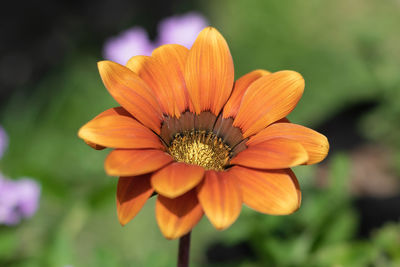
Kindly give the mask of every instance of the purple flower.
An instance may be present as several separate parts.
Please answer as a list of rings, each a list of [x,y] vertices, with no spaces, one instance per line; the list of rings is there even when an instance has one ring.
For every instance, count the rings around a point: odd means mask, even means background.
[[[154,47],[149,38],[147,32],[143,28],[139,27],[134,27],[127,30],[118,35],[107,40],[104,46],[103,51],[104,57],[109,60],[111,60],[120,64],[126,64],[129,59],[133,56],[138,55],[150,55]]]
[[[20,214],[24,217],[28,218],[34,215],[38,207],[40,195],[40,188],[37,182],[29,178],[25,177],[16,181],[15,182],[17,189],[18,187],[19,203],[18,202]]]
[[[0,157],[1,159],[3,155],[6,148],[7,148],[8,144],[8,138],[6,133],[4,129],[0,126]]]
[[[195,12],[192,12],[180,15],[169,17],[161,21],[158,27],[158,37],[156,42],[152,43],[149,39],[147,32],[142,28],[137,26],[127,30],[118,35],[107,40],[103,49],[103,54],[104,58],[121,64],[126,64],[129,59],[133,56],[140,55],[151,55],[152,50],[158,46],[165,44],[179,44],[189,48],[191,47],[197,36],[200,31],[208,25],[207,20],[201,15]]]
[[[24,178],[17,180],[12,180],[5,178],[0,174],[0,224],[10,225],[14,225],[19,223],[23,218],[28,218],[32,216],[36,211],[38,207],[40,196],[40,187],[37,182],[29,178]]]
[[[200,31],[205,28],[208,24],[207,20],[200,14],[195,12],[191,12],[183,15],[179,15],[170,17],[165,19],[159,24],[158,29],[158,39],[157,46],[165,44],[179,44],[184,46],[190,49],[192,45]]]
[[[14,209],[17,205],[18,201],[18,196],[14,193],[15,191],[15,186],[13,182],[5,178],[0,174],[0,224],[4,224],[9,225],[15,224],[19,222],[19,218]]]
[[[18,224],[22,219],[31,217],[36,211],[38,207],[40,195],[40,187],[37,182],[29,178],[24,178],[17,180],[12,180],[5,178],[0,172],[0,224],[11,225]],[[8,143],[8,138],[3,128],[0,125],[0,159]]]

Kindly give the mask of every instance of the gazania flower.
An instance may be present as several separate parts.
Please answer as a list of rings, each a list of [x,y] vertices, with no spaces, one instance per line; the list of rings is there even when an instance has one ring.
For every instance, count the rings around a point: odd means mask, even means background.
[[[135,216],[154,192],[158,193],[155,210],[158,224],[164,236],[169,239],[175,239],[189,232],[205,214],[214,227],[220,230],[228,227],[238,218],[243,203],[259,212],[274,215],[291,214],[299,208],[301,200],[299,184],[290,168],[297,165],[318,163],[327,155],[329,145],[326,137],[310,129],[290,122],[285,118],[294,108],[301,97],[304,89],[304,80],[299,73],[292,71],[281,71],[273,73],[263,70],[255,70],[234,81],[234,66],[227,43],[216,29],[209,27],[201,31],[190,50],[180,45],[163,45],[153,51],[151,56],[133,56],[125,67],[110,61],[98,62],[100,74],[106,88],[121,106],[104,111],[80,129],[79,136],[97,150],[106,147],[113,148],[105,162],[105,171],[112,176],[119,176],[117,191],[117,212],[120,223],[124,225]]]

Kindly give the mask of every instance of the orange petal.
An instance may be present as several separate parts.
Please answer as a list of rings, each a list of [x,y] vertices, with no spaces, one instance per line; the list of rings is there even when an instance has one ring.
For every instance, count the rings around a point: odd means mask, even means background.
[[[253,168],[268,169],[277,169],[288,168],[302,164],[308,161],[308,156],[307,152],[299,142],[283,138],[277,138],[268,140],[253,146],[248,147],[248,148],[240,153],[230,161],[230,163]]]
[[[234,121],[233,125],[242,129],[243,135],[245,138],[257,133],[270,124],[288,115],[294,108],[301,97],[304,90],[304,80],[300,74],[293,71],[282,71],[273,73],[260,78],[251,84],[244,95],[237,115]]]
[[[157,170],[174,160],[172,158],[169,154],[162,151],[154,149],[132,150],[126,150],[116,149],[111,152],[107,157],[105,163],[105,169],[108,175],[113,176],[134,176],[149,173]]]
[[[83,139],[96,144],[107,147],[122,148],[155,148],[164,149],[164,147],[161,143],[160,140],[154,133],[134,119],[129,117],[118,115],[110,115],[90,121],[81,128],[78,133],[78,136]]]
[[[190,107],[191,107],[190,111],[194,111],[190,100],[184,77],[184,71],[189,51],[186,47],[176,44],[168,44],[159,47],[153,51],[152,56],[154,58],[160,62],[168,76],[168,78],[173,86],[170,90],[174,93],[174,100],[177,111],[175,115],[178,117],[185,111]]]
[[[234,72],[233,61],[227,43],[221,34],[215,28],[209,27],[201,31],[189,52],[185,70],[185,79],[189,94],[195,110],[196,114],[200,114],[201,111],[210,111],[217,116],[231,94],[234,78]]]
[[[242,201],[240,189],[238,182],[235,177],[230,176],[227,172],[206,171],[204,181],[198,188],[198,198],[207,217],[217,230],[221,230],[228,227],[236,220],[240,213],[242,204]]]
[[[295,124],[289,123],[274,123],[249,139],[246,144],[251,147],[252,146],[274,138],[285,138],[296,141],[302,144],[302,145],[308,153],[309,159],[305,164],[312,164],[317,163],[321,161],[327,156],[329,149],[329,144],[327,138],[323,135],[313,130],[303,126]]]
[[[124,108],[120,107],[114,107],[116,108],[111,108],[107,110],[104,111],[95,117],[93,120],[95,120],[99,118],[111,115],[121,115],[125,116],[132,117],[130,113],[125,110]],[[97,150],[101,150],[107,148],[105,147],[89,141],[88,140],[84,140],[88,145]]]
[[[173,199],[167,198],[161,195],[158,196],[156,204],[156,216],[159,227],[163,235],[168,239],[175,239],[180,237],[184,235],[190,231],[200,220],[203,215],[203,211],[197,199],[195,192],[193,190],[179,197]]]
[[[151,57],[148,56],[138,55],[130,58],[126,64],[127,65],[125,66],[138,75],[143,70],[141,69],[145,66],[145,62]]]
[[[170,116],[176,115],[177,117],[188,108],[188,99],[189,99],[184,80],[183,71],[188,53],[188,49],[180,45],[164,45],[154,50],[151,57],[141,56],[132,57],[127,63],[127,67],[139,75],[149,86],[153,91],[164,113]]]
[[[191,189],[195,187],[203,178],[204,174],[204,168],[196,165],[192,165],[184,163],[179,162],[175,162],[158,171],[152,175],[151,182],[154,189],[160,194],[169,198],[174,198],[179,196],[187,192]]]
[[[290,169],[274,170],[258,170],[235,166],[227,172],[238,179],[240,186],[244,203],[257,211],[273,215],[284,215],[292,213],[300,207],[301,199],[301,193],[298,182],[295,175]]]
[[[223,111],[223,118],[236,117],[238,111],[244,94],[251,83],[263,76],[270,74],[270,72],[263,70],[259,69],[261,70],[255,70],[251,72],[246,74],[237,80],[234,85],[232,94],[225,105]]]
[[[164,69],[160,62],[151,57],[143,56],[136,56],[128,60],[127,67],[137,73],[142,80],[144,80],[153,91],[156,98],[161,108],[161,111],[165,114],[172,116],[175,114],[175,105],[174,100],[173,85],[170,80],[168,71]]]
[[[110,61],[102,61],[98,63],[99,72],[105,86],[116,101],[139,121],[159,134],[160,133],[160,129],[162,114],[158,103],[152,91],[144,81],[136,74],[126,67]]]
[[[129,177],[120,177],[118,181],[117,192],[117,212],[120,223],[124,225],[134,218],[143,206],[147,200],[152,194],[154,190],[150,184],[150,175],[141,175],[143,176]]]

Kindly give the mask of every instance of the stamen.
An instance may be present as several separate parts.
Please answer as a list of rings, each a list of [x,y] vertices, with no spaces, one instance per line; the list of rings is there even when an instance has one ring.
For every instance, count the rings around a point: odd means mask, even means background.
[[[175,135],[171,144],[168,148],[169,152],[175,160],[175,161],[198,165],[203,167],[208,170],[223,170],[230,158],[231,152],[231,148],[226,144],[217,136],[214,133],[203,130],[189,130]]]

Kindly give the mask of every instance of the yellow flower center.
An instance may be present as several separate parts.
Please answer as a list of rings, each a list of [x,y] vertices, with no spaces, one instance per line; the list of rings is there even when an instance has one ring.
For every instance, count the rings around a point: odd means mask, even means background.
[[[168,148],[169,152],[175,160],[175,161],[198,165],[203,167],[207,170],[223,170],[230,158],[231,148],[226,144],[217,136],[211,132],[207,132],[203,130],[189,130],[175,135],[171,144]]]

